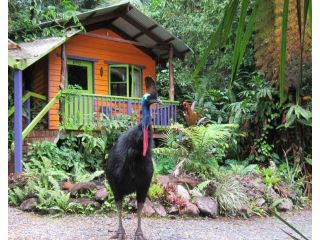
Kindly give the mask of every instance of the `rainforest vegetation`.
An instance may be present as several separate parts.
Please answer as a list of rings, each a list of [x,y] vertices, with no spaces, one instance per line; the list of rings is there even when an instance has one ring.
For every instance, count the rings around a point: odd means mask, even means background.
[[[214,198],[219,203],[219,212],[224,215],[264,215],[289,199],[296,208],[306,207],[311,200],[312,168],[312,111],[311,36],[312,28],[311,1],[272,0],[173,0],[134,0],[133,4],[191,47],[194,51],[182,60],[174,60],[175,99],[180,102],[178,122],[163,130],[164,138],[156,143],[154,151],[155,177],[149,192],[149,198],[166,206],[177,205],[183,209],[184,204],[180,198],[170,198],[173,188],[161,186],[156,178],[165,174],[186,175],[197,180],[190,193],[193,197],[200,194]],[[108,121],[103,129],[97,133],[94,129],[86,129],[83,134],[66,135],[57,144],[46,142],[32,144],[29,152],[25,157],[25,176],[32,180],[22,186],[15,186],[9,189],[9,202],[13,205],[19,205],[31,194],[39,197],[37,209],[41,211],[92,213],[115,209],[112,195],[101,170],[109,149],[120,134],[128,128],[131,122],[127,115],[117,119]],[[80,12],[113,4],[118,1],[98,0],[9,0],[9,36],[16,42],[31,40],[40,37],[63,35],[70,28],[83,28],[75,15]],[[99,205],[84,205],[69,201],[70,195],[61,190],[60,182],[67,180],[73,183],[89,182],[99,178],[108,192],[108,197]],[[168,98],[169,68],[158,65],[157,70],[157,85],[159,97]],[[265,188],[261,197],[251,197],[247,187],[256,178]],[[58,23],[54,26],[39,27],[40,23],[47,22],[55,19],[65,19],[67,24]],[[78,198],[91,197],[96,194],[96,189],[79,194]],[[196,122],[188,121],[188,114],[197,114]],[[9,106],[13,105],[13,98],[9,93]],[[127,210],[133,209],[127,198]],[[185,110],[193,104],[191,113]],[[251,211],[244,211],[244,204]],[[261,198],[266,202],[261,204]]]

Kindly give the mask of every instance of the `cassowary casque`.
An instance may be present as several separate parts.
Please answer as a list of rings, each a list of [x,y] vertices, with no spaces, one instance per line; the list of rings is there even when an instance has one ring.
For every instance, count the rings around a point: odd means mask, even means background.
[[[131,193],[136,192],[138,221],[138,226],[135,235],[135,240],[145,240],[141,227],[141,213],[153,175],[152,151],[153,143],[152,117],[150,107],[154,103],[161,103],[157,96],[155,81],[150,77],[146,77],[145,82],[146,82],[147,92],[142,99],[142,111],[143,117],[140,124],[130,129],[121,136],[120,137],[112,148],[109,153],[106,169],[107,178],[113,192],[119,215],[119,227],[117,232],[111,239],[125,239],[125,232],[122,223],[122,201],[124,196]]]

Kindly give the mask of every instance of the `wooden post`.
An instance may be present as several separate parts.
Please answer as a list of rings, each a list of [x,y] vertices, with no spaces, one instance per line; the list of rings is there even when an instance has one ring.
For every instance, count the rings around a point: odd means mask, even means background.
[[[66,53],[65,44],[66,43],[62,44],[61,49],[61,78],[60,89],[63,90],[65,89],[65,85],[67,74],[67,64]]]
[[[174,72],[172,60],[173,58],[173,46],[174,45],[170,44],[169,55],[169,99],[173,101],[174,99]]]
[[[23,147],[22,128],[22,71],[20,70],[15,70],[14,73],[14,105],[15,109],[14,116],[14,142],[15,146],[14,151],[14,169],[15,173],[19,173],[22,172]]]
[[[65,89],[67,74],[67,67],[66,50],[65,43],[63,43],[61,47],[61,74],[60,85],[60,89],[63,91]],[[60,114],[59,118],[60,123],[63,122],[65,115],[64,116],[65,112],[64,101],[59,101],[59,108]],[[61,103],[63,104],[60,104]]]

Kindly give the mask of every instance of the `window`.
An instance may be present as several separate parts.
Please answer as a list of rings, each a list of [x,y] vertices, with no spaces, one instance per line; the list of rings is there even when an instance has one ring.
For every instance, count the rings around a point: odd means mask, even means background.
[[[138,97],[138,98],[142,97],[142,72],[141,68],[131,65],[109,65],[109,91],[110,95],[117,96],[134,97]]]
[[[92,74],[92,63],[87,61],[74,60],[68,59],[67,64],[67,79],[68,85],[77,85],[81,87],[83,91],[87,92],[92,93],[92,84],[93,86],[92,79],[93,79]]]

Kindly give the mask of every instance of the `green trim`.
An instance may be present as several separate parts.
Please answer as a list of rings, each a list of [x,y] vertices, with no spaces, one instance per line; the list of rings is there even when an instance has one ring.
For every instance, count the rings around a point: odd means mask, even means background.
[[[68,58],[67,63],[68,65],[72,65],[77,66],[87,67],[87,90],[79,90],[81,91],[93,93],[93,69],[92,62],[83,60],[69,59]],[[68,84],[68,79],[67,81],[67,86]]]
[[[71,95],[80,95],[96,97],[100,97],[116,99],[125,100],[135,100],[140,101],[141,99],[142,98],[131,97],[115,96],[110,95],[94,94],[87,93],[83,92],[77,93],[72,93],[65,91],[67,92],[62,92],[62,96]],[[179,103],[179,101],[163,100],[161,100],[162,102],[167,103]]]
[[[51,99],[48,103],[40,112],[32,121],[32,122],[23,130],[22,135],[23,140],[34,128],[37,124],[50,109],[60,97],[61,96],[61,92],[59,91],[57,95]]]
[[[109,95],[116,97],[122,97],[124,96],[111,95],[111,84],[118,83],[127,84],[126,88],[127,88],[126,94],[128,98],[130,96],[129,79],[130,73],[129,75],[129,70],[131,67],[131,76],[132,80],[131,87],[131,96],[134,96],[134,85],[135,81],[134,76],[134,69],[138,70],[140,71],[140,75],[142,78],[142,68],[138,66],[129,64],[109,64],[108,67],[108,91]],[[111,82],[111,69],[114,68],[118,68],[124,67],[122,68],[126,68],[126,82]],[[141,83],[141,93],[143,92],[142,85]],[[141,80],[142,82],[142,79]]]
[[[46,96],[33,92],[30,91],[28,92],[24,95],[22,99],[22,103],[26,102],[30,97],[34,97],[41,100],[47,100]],[[9,117],[13,114],[15,110],[15,109],[13,105],[8,111],[8,117]]]
[[[135,90],[134,86],[136,81],[135,82],[134,75],[134,70],[138,70],[140,73],[141,80],[140,78],[141,84],[141,95],[143,92],[142,77],[142,68],[135,65],[130,66],[132,67],[131,76],[132,74],[131,78],[132,76],[132,89],[131,96],[134,96],[135,94]]]
[[[108,65],[108,92],[111,96],[111,84],[115,83],[119,83],[126,84],[127,90],[127,97],[129,97],[129,65],[127,64],[111,64],[113,65]],[[111,82],[111,69],[114,68],[126,68],[126,82]],[[122,97],[124,96],[119,96],[113,95],[112,96],[118,97]]]

